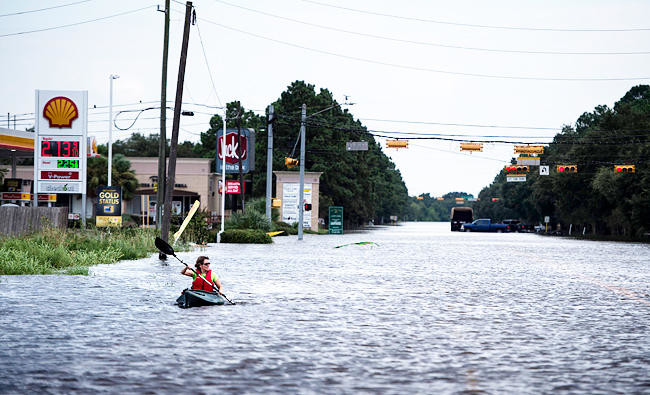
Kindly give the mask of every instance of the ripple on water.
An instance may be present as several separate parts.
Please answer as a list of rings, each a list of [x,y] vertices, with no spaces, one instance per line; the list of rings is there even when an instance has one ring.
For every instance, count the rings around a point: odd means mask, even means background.
[[[39,392],[199,392],[272,393],[301,392],[349,393],[364,392],[395,393],[477,392],[496,393],[587,393],[608,392],[641,393],[650,391],[650,329],[650,247],[640,244],[580,241],[525,234],[484,234],[448,232],[448,224],[417,223],[340,236],[306,236],[301,243],[294,237],[276,238],[273,245],[212,245],[201,253],[209,256],[235,306],[180,309],[172,303],[190,281],[178,273],[183,265],[173,261],[162,263],[155,257],[92,268],[90,276],[17,276],[0,278],[0,326],[2,333],[0,392],[12,393]],[[375,241],[375,246],[336,246],[360,241]],[[199,252],[179,253],[182,260],[192,262]]]

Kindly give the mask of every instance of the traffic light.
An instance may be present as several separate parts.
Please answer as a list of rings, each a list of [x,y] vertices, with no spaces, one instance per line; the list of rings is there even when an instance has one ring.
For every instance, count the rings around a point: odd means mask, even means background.
[[[159,183],[155,182],[153,184],[153,191],[156,192],[158,191],[158,184]]]
[[[387,140],[386,143],[386,147],[389,148],[408,148],[408,140]]]
[[[614,168],[615,172],[618,173],[635,173],[635,165],[615,165]]]
[[[304,206],[304,210],[307,211],[311,211],[312,209],[312,204],[310,203],[305,203]]]
[[[506,173],[512,174],[525,173],[529,172],[529,166],[523,165],[507,165],[504,169]]]
[[[482,152],[483,150],[483,144],[481,143],[460,143],[460,151],[467,151],[472,152],[477,151]]]
[[[557,172],[560,173],[576,173],[578,172],[578,168],[577,165],[573,164],[569,165],[557,165],[556,168]]]
[[[526,154],[536,154],[540,155],[544,153],[544,148],[543,146],[535,145],[515,145],[514,147],[514,151],[515,153]]]
[[[290,157],[285,157],[285,165],[289,168],[294,167],[298,165],[298,160]]]
[[[281,199],[273,198],[271,200],[271,208],[280,208],[281,206]]]

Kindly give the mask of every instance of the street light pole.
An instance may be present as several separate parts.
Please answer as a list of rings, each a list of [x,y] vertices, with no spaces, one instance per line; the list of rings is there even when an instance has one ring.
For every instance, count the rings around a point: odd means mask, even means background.
[[[111,186],[112,176],[112,131],[113,117],[112,113],[113,97],[113,80],[119,78],[119,76],[111,74],[109,78],[110,82],[110,87],[109,110],[109,129],[108,152],[108,177],[107,186]]]

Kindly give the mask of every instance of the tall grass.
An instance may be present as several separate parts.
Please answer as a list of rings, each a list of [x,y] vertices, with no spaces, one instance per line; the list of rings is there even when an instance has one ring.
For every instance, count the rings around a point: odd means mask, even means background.
[[[127,228],[123,229],[91,229],[86,230],[70,229],[66,231],[47,229],[32,235],[20,237],[6,237],[0,238],[0,275],[37,274],[88,274],[88,267],[93,265],[113,263],[121,260],[136,259],[145,257],[156,251],[154,243],[156,231],[152,229]]]

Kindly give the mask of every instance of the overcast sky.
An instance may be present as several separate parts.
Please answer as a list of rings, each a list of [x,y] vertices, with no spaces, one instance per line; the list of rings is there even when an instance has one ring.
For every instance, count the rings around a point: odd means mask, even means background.
[[[650,2],[638,0],[487,1],[289,0],[194,0],[198,20],[191,30],[184,99],[184,109],[195,110],[195,117],[182,117],[180,141],[197,141],[215,107],[239,99],[244,107],[260,113],[296,79],[329,89],[342,104],[348,94],[351,113],[370,129],[387,134],[402,132],[468,136],[468,140],[548,141],[565,125],[572,125],[581,114],[601,104],[611,106],[633,86],[650,82]],[[114,111],[159,106],[164,14],[155,9],[164,1],[132,0],[6,0],[0,2],[0,85],[0,124],[5,128],[7,112],[20,130],[33,125],[34,89],[89,90],[90,113],[89,133],[102,143],[108,140],[109,74],[121,76],[114,83]],[[458,142],[435,140],[410,140],[409,149],[398,151],[384,148],[402,173],[410,195],[425,193],[437,196],[456,190],[477,194],[513,156],[513,144],[486,144],[482,153],[460,153]],[[175,96],[183,19],[184,3],[172,1],[168,99]],[[123,139],[135,131],[148,135],[158,132],[158,110],[145,111],[129,131],[114,131],[114,139]],[[128,127],[134,115],[122,114],[117,126]]]

